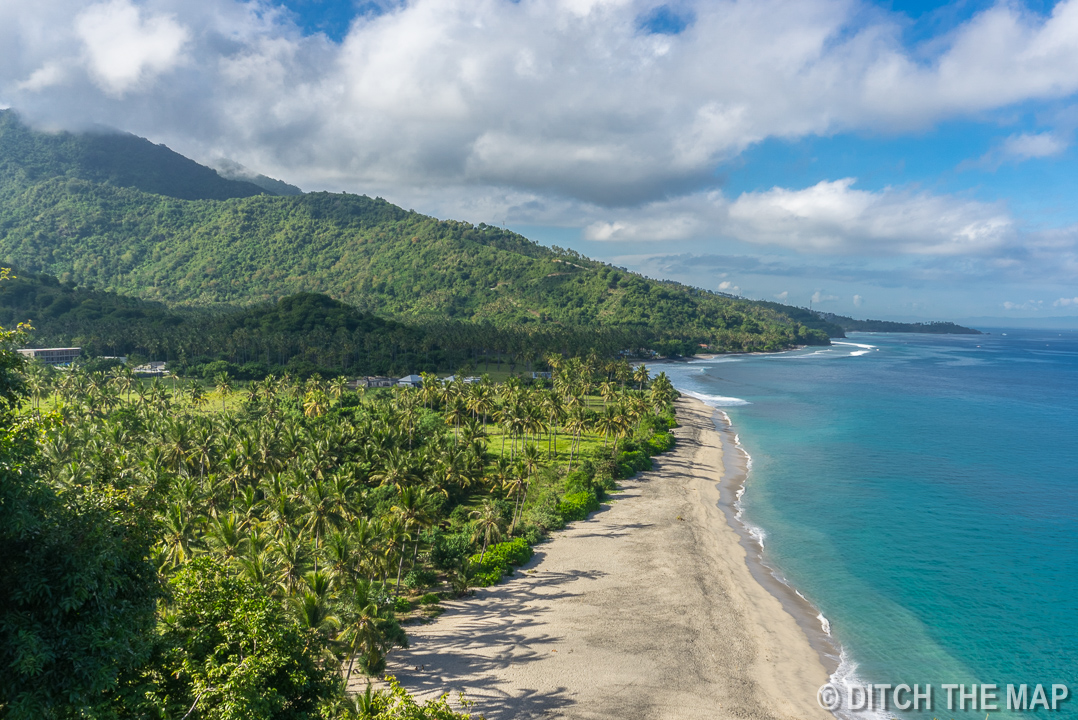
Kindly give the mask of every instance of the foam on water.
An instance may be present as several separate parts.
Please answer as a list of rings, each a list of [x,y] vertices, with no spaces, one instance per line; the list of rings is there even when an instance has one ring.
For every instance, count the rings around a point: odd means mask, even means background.
[[[679,390],[684,394],[697,399],[714,408],[738,406],[742,406],[751,404],[750,402],[739,398],[707,394],[690,390]]]

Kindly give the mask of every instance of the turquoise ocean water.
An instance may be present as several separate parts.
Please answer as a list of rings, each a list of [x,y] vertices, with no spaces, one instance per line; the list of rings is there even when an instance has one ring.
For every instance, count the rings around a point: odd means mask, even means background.
[[[1078,334],[1072,332],[1000,330],[984,336],[857,334],[840,344],[773,355],[738,356],[662,366],[676,386],[727,412],[752,462],[743,500],[744,521],[764,531],[764,560],[821,611],[842,654],[836,682],[933,685],[933,711],[874,713],[890,717],[984,718],[985,712],[960,711],[946,710],[943,683],[1013,685],[1066,684],[1072,696],[1053,712],[1040,710],[1023,716],[1078,719],[1078,585]],[[1019,717],[1000,710],[991,716]]]

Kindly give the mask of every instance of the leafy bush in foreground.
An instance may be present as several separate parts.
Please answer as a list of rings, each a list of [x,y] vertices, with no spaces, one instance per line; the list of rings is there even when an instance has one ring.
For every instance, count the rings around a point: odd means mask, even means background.
[[[523,537],[497,544],[488,549],[480,564],[480,555],[474,555],[470,560],[475,572],[473,579],[473,585],[485,587],[496,584],[503,576],[509,572],[511,567],[523,564],[532,557],[533,551],[527,540]]]

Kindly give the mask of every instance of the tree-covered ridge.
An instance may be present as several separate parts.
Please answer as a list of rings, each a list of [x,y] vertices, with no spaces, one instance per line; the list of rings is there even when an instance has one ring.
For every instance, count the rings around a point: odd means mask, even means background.
[[[206,306],[272,301],[287,294],[322,292],[376,315],[421,320],[451,319],[512,324],[558,323],[564,326],[599,327],[631,326],[647,330],[656,338],[692,339],[725,350],[774,350],[796,344],[826,342],[824,335],[792,322],[777,310],[670,283],[657,282],[568,253],[556,253],[499,228],[440,220],[405,211],[377,198],[319,193],[293,197],[260,196],[223,202],[178,200],[84,181],[53,179],[25,188],[9,182],[0,198],[0,251],[4,260],[26,269],[59,275],[63,279],[168,303]]]
[[[401,209],[383,200],[345,194],[316,193],[287,197],[257,195],[253,186],[232,182],[163,148],[129,136],[48,134],[30,131],[7,112],[0,119],[0,258],[27,270],[52,274],[68,281],[174,305],[209,306],[270,302],[295,293],[323,293],[378,316],[436,322],[447,319],[503,325],[550,324],[579,328],[635,328],[658,340],[690,341],[722,350],[775,350],[796,344],[826,342],[825,336],[793,321],[780,309],[654,280],[598,263],[572,252],[547,249],[505,229],[436,219]],[[222,198],[232,191],[205,189],[218,182],[245,196],[226,200],[177,198]]]
[[[125,355],[172,362],[174,370],[206,378],[224,370],[244,380],[261,379],[270,374],[289,373],[304,379],[316,373],[328,378],[338,375],[403,375],[419,371],[444,372],[530,368],[546,353],[611,357],[625,349],[651,348],[665,354],[691,354],[700,349],[694,341],[658,341],[642,328],[576,328],[547,323],[511,326],[449,320],[399,322],[368,313],[319,293],[303,293],[285,297],[275,303],[262,303],[238,309],[175,308],[111,292],[81,288],[47,275],[19,271],[0,285],[0,326],[28,322],[34,327],[34,346],[80,346],[88,357]]]
[[[822,320],[840,326],[844,331],[855,332],[917,333],[940,334],[962,334],[979,335],[982,331],[943,321],[907,323],[867,319],[859,320],[830,313],[817,313]]]
[[[130,134],[106,129],[84,133],[59,132],[55,133],[37,132],[25,126],[13,110],[0,110],[0,175],[6,183],[16,180],[28,185],[50,178],[79,179],[120,187],[136,188],[146,192],[186,199],[225,199],[256,195],[268,191],[249,182],[226,179],[213,170],[197,163],[165,147]]]

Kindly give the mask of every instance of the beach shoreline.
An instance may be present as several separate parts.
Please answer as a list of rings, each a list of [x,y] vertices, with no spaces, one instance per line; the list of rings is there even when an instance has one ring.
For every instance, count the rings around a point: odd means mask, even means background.
[[[746,554],[747,565],[754,579],[780,601],[785,609],[797,620],[810,644],[817,652],[830,677],[839,669],[841,658],[841,647],[832,639],[823,614],[792,586],[780,572],[766,561],[763,542],[755,533],[761,530],[743,520],[741,502],[749,475],[751,457],[740,445],[739,438],[727,413],[720,408],[714,408],[716,428],[722,440],[724,448],[723,456],[724,470],[720,484],[720,504],[728,523],[738,534]]]
[[[499,586],[478,590],[475,598],[444,603],[445,613],[430,625],[409,627],[410,648],[392,653],[387,671],[421,699],[461,691],[476,705],[470,710],[489,719],[554,717],[577,718],[833,718],[816,703],[816,689],[828,681],[829,672],[802,627],[785,604],[753,576],[750,551],[720,503],[724,470],[724,442],[712,408],[690,397],[676,402],[680,426],[673,431],[679,442],[672,451],[655,458],[655,469],[623,482],[620,492],[588,519],[573,524],[536,548],[535,558]]]

